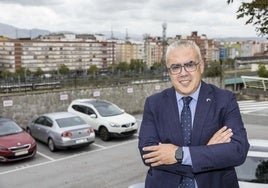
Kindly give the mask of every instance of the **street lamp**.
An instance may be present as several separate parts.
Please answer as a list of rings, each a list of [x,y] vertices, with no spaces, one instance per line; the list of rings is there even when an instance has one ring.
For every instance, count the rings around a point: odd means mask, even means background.
[[[162,75],[164,79],[165,70],[164,72],[165,68],[165,52],[166,38],[166,34],[167,24],[164,22],[162,25],[163,32],[162,35],[163,33],[162,40]]]
[[[239,55],[239,51],[238,53],[237,49],[235,53],[234,64],[235,78],[234,89],[235,93],[237,89],[237,58]]]

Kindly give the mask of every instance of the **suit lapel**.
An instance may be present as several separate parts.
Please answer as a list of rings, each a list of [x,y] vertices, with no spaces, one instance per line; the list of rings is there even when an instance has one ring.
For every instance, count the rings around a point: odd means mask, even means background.
[[[207,118],[209,110],[210,109],[214,99],[214,96],[211,89],[206,83],[202,82],[200,90],[196,108],[194,120],[193,124],[193,128],[191,145],[197,145],[200,143],[200,139],[202,134],[203,128],[206,123],[205,121]]]
[[[178,106],[176,98],[175,90],[172,86],[172,88],[168,90],[167,94],[166,101],[168,105],[163,105],[163,107],[166,106],[169,108],[165,110],[168,112],[167,117],[167,126],[171,127],[170,128],[170,129],[172,140],[176,145],[182,145],[183,143],[183,137],[181,128],[180,124],[180,120],[179,115]]]

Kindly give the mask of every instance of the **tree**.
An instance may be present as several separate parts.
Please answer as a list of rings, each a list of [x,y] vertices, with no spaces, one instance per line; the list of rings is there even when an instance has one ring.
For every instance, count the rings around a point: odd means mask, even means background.
[[[19,67],[21,68],[17,68],[15,72],[17,73],[15,74],[21,77],[21,78],[25,78],[25,76],[29,76],[31,73],[31,72],[27,67],[27,69],[23,67]]]
[[[64,75],[65,73],[65,75],[69,74],[69,68],[64,64],[60,66],[59,69],[59,73]]]
[[[95,65],[91,65],[88,69],[88,73],[93,75],[94,79],[95,78],[97,73],[98,73],[99,70],[97,66]]]
[[[99,70],[97,66],[95,65],[91,65],[88,70],[88,73],[92,74],[96,74]]]
[[[36,71],[35,73],[34,71],[34,76],[37,77],[38,77],[44,74],[44,72],[39,66]]]
[[[261,164],[258,164],[255,174],[257,182],[260,183],[267,183],[267,173],[268,165],[268,161],[264,160],[259,163]]]
[[[162,64],[158,62],[154,62],[150,69],[153,71],[160,71],[162,67]]]
[[[265,66],[266,65],[260,64],[259,63],[257,73],[259,77],[261,77],[268,78],[268,72]]]
[[[238,9],[237,12],[237,19],[242,19],[240,18],[248,17],[248,19],[245,24],[251,24],[256,27],[256,32],[257,32],[259,36],[263,36],[268,35],[268,26],[267,28],[268,22],[268,1],[266,0],[253,0],[250,2],[242,2],[242,3]],[[228,4],[233,3],[234,0],[227,0],[227,2]]]
[[[206,66],[204,74],[205,77],[223,77],[223,70],[221,64],[220,66],[220,62],[213,62],[206,64]]]
[[[12,76],[12,73],[8,70],[6,69],[1,72],[1,77],[4,79],[6,79]]]
[[[114,63],[113,63],[108,67],[108,71],[113,74],[115,72],[117,65]]]
[[[223,67],[224,68],[234,68],[235,64],[235,60],[231,58],[228,58],[222,61]]]
[[[128,71],[129,67],[129,65],[125,62],[120,62],[117,67],[117,69],[121,71],[121,72],[125,72]]]
[[[145,67],[143,61],[138,59],[131,59],[131,61],[129,67],[130,70],[135,72],[137,73],[143,71]]]

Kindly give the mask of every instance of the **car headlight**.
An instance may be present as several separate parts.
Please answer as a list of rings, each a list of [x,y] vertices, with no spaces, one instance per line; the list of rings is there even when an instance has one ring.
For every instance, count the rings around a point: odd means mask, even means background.
[[[112,123],[111,121],[110,126],[113,127],[120,127],[120,125],[115,123]]]

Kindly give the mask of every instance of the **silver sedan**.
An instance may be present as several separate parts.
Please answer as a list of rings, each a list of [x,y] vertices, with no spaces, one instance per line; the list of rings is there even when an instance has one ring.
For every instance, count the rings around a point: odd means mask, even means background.
[[[44,114],[39,116],[28,124],[26,129],[28,133],[30,133],[34,138],[47,144],[51,152],[58,150],[57,149],[82,146],[87,146],[94,142],[95,138],[95,134],[93,128],[82,119],[78,116],[68,112],[56,112],[54,113],[50,113]]]

